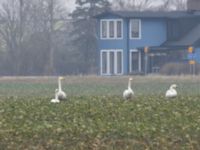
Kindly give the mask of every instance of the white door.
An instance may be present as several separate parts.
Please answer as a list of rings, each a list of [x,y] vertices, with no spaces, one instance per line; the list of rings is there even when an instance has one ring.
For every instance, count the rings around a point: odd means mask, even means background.
[[[123,51],[121,50],[102,50],[101,53],[101,75],[121,75],[123,72]]]

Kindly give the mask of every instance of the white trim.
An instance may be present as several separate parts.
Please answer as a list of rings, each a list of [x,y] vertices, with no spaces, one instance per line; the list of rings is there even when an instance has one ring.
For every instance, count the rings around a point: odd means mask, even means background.
[[[132,52],[138,53],[139,57],[138,58],[138,71],[141,72],[141,51],[140,51],[137,49],[130,49],[129,56],[129,72],[130,72],[134,71],[132,69],[132,62],[131,64],[132,60]]]
[[[108,40],[123,39],[123,20],[121,19],[101,19],[100,22],[100,39],[104,40],[104,39]],[[114,37],[110,37],[109,24],[111,21],[114,21]],[[102,34],[102,22],[105,21],[106,23],[107,28],[106,26],[107,29],[106,36],[107,37],[103,37]],[[121,37],[117,37],[117,22],[120,21],[121,23]]]
[[[123,68],[124,70],[123,65],[124,65],[123,58],[123,50],[121,49],[103,49],[102,51],[101,49],[100,56],[100,71],[101,75],[123,75]],[[114,52],[114,74],[111,74],[110,71],[110,52]],[[106,73],[103,73],[103,65],[102,56],[103,52],[106,52],[107,66],[107,68]],[[122,64],[121,68],[122,66],[121,70],[121,73],[118,73],[117,66],[118,62],[117,64],[118,60],[117,55],[118,52],[121,52],[121,64],[122,62],[121,66]]]
[[[141,35],[141,19],[130,19],[129,22],[129,38],[131,39],[140,40],[142,38]],[[138,20],[139,22],[139,37],[132,37],[132,36],[131,32],[132,28],[131,20]]]

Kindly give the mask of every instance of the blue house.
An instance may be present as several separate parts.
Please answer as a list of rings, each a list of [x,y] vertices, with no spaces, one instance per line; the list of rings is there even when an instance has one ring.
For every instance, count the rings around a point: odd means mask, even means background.
[[[172,62],[188,62],[188,59],[191,59],[200,64],[200,11],[189,10],[187,11],[156,12],[150,11],[145,11],[141,12],[135,11],[111,11],[102,13],[96,16],[98,28],[97,32],[98,38],[98,66],[100,75],[123,75],[148,72],[148,73],[155,72],[159,72],[159,69],[167,63]],[[188,49],[190,49],[190,53],[188,53]]]

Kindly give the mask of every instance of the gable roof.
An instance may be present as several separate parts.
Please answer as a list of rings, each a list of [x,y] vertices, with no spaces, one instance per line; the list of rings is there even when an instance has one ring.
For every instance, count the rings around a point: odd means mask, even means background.
[[[113,15],[125,18],[131,18],[135,17],[140,18],[179,18],[196,17],[200,17],[200,11],[168,11],[170,12],[162,11],[106,11],[108,12],[104,12],[95,16],[97,18],[98,18],[111,14],[109,15]]]
[[[198,44],[198,42],[200,39],[200,23],[198,24],[187,34],[178,40],[170,41],[165,42],[163,45],[166,46],[172,46],[183,45],[181,46],[193,45]]]

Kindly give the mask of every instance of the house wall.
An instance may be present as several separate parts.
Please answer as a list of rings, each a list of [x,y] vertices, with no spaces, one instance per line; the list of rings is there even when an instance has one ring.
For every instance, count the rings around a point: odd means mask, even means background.
[[[105,49],[123,49],[123,65],[124,74],[128,74],[129,68],[129,50],[139,48],[146,46],[158,46],[165,42],[167,37],[166,28],[166,21],[163,19],[155,19],[151,18],[141,19],[141,39],[130,39],[129,34],[129,19],[124,18],[124,19],[117,16],[109,15],[107,15],[103,17],[98,19],[98,32],[97,30],[98,36],[98,56],[99,54],[98,61],[98,65],[100,69],[100,50]],[[102,19],[123,19],[123,38],[121,39],[100,39],[100,20]]]
[[[97,32],[98,38],[98,65],[100,69],[100,50],[107,49],[122,49],[123,51],[123,70],[126,75],[128,71],[127,68],[128,63],[127,60],[127,39],[128,41],[127,32],[128,32],[127,29],[127,20],[119,17],[118,16],[108,15],[102,18],[99,18],[97,24],[98,22],[98,28]],[[123,38],[121,39],[100,39],[100,20],[103,19],[122,19],[123,21]]]
[[[142,19],[141,22],[141,39],[130,39],[129,41],[129,45],[130,49],[137,48],[137,47],[152,46],[158,46],[165,42],[167,37],[166,26],[166,21],[163,19]]]
[[[134,49],[135,49],[147,46],[159,46],[166,41],[167,37],[167,32],[166,27],[167,29],[166,21],[163,19],[156,19],[150,18],[148,19],[142,19],[141,22],[141,39],[130,39],[129,37],[129,41],[128,48],[129,50]],[[130,63],[126,66],[129,68]]]

